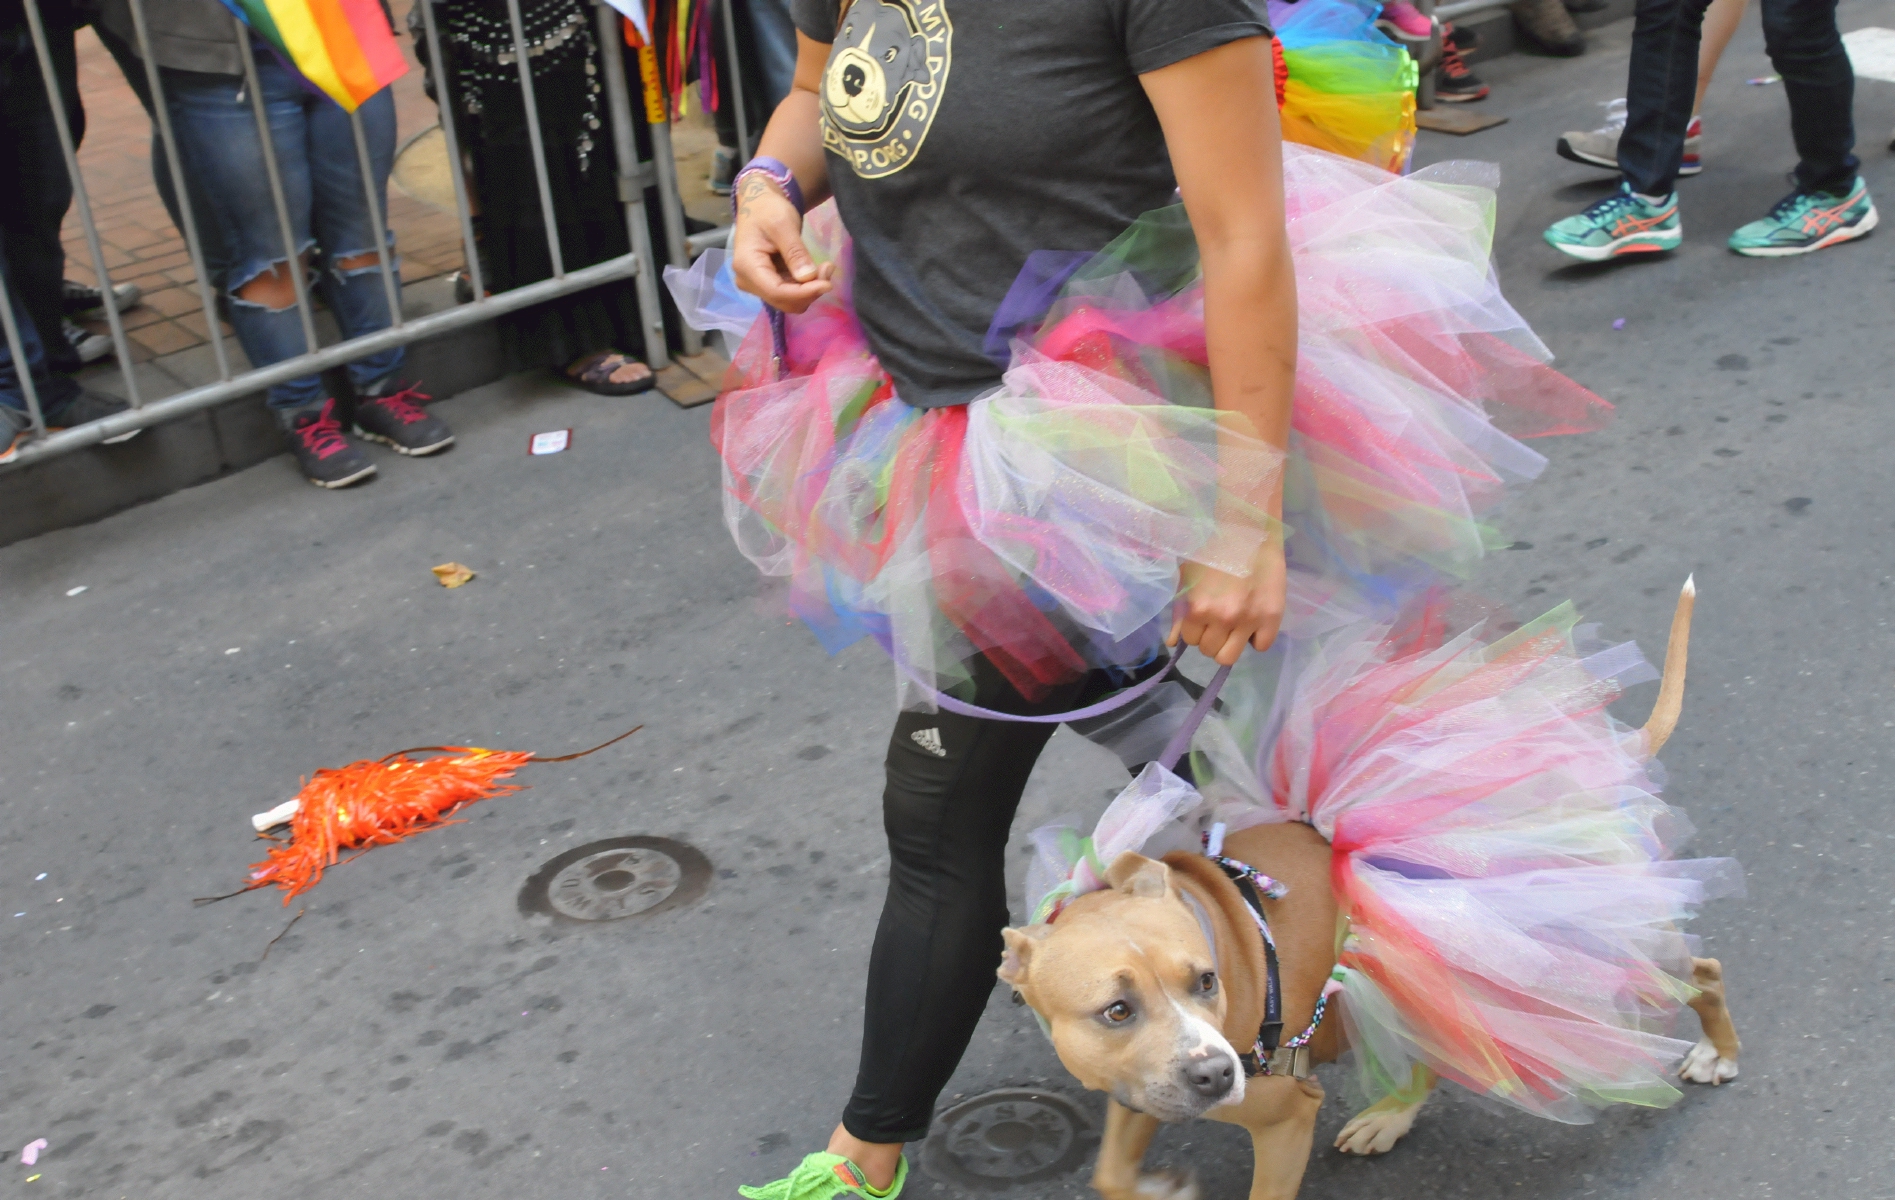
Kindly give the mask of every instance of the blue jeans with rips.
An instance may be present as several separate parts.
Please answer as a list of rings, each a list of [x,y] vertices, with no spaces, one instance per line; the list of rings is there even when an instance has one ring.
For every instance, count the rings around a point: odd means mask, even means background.
[[[263,162],[264,152],[243,77],[164,70],[162,83],[184,162],[210,210],[198,209],[201,235],[224,274],[219,284],[229,302],[229,320],[253,366],[269,365],[308,351],[296,307],[273,309],[237,296],[244,285],[290,260]],[[257,70],[298,255],[320,244],[327,263],[317,283],[345,339],[376,332],[392,324],[377,263],[346,270],[336,264],[375,251],[375,240],[348,114],[325,96],[309,92],[267,49],[257,46]],[[383,208],[396,142],[396,113],[391,91],[383,89],[360,107],[378,201]],[[271,387],[267,402],[286,426],[298,411],[326,398],[320,376],[314,373]],[[404,361],[404,350],[398,346],[349,363],[349,377],[360,394],[395,376]]]

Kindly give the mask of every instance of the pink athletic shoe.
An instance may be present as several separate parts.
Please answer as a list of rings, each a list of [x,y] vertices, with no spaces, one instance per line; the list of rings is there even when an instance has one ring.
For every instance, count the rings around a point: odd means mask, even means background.
[[[1432,21],[1422,14],[1407,0],[1390,0],[1383,4],[1380,18],[1376,24],[1391,36],[1402,41],[1415,42],[1425,42],[1432,36]]]

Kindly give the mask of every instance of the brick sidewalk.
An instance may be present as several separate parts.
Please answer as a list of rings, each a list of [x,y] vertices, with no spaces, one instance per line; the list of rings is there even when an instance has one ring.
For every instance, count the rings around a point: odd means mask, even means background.
[[[134,358],[140,362],[208,343],[208,332],[184,239],[172,224],[156,192],[150,166],[151,124],[115,62],[88,27],[78,34],[78,68],[89,131],[78,153],[108,272],[115,282],[136,282],[144,292],[143,304],[123,314]],[[387,214],[402,261],[400,276],[406,284],[457,270],[464,260],[457,218],[407,196],[390,185]],[[400,144],[437,121],[435,106],[422,90],[422,74],[405,33],[399,40],[411,70],[394,84]],[[95,283],[91,259],[75,204],[64,225],[68,278]],[[394,5],[400,30],[413,0],[398,0]],[[96,332],[107,332],[103,321],[88,323]]]

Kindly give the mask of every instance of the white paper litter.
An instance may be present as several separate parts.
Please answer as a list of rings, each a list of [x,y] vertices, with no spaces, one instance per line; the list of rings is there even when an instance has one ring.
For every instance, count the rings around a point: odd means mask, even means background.
[[[1843,41],[1857,77],[1895,82],[1895,29],[1867,27],[1843,35]]]

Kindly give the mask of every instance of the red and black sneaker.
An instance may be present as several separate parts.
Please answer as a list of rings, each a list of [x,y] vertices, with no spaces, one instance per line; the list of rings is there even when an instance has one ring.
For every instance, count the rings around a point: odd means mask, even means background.
[[[422,408],[420,404],[430,398],[410,381],[390,384],[385,394],[360,397],[355,405],[354,432],[362,438],[387,445],[405,456],[426,456],[445,449],[453,444],[454,436],[448,425]]]
[[[377,469],[361,448],[350,442],[334,414],[336,401],[327,398],[319,408],[311,407],[299,412],[285,432],[291,447],[306,478],[314,485],[327,489],[342,488],[372,477]]]
[[[1479,101],[1488,96],[1491,89],[1467,67],[1464,54],[1476,48],[1477,38],[1469,31],[1463,32],[1448,24],[1443,29],[1442,57],[1435,79],[1435,98],[1441,102],[1456,103]]]

